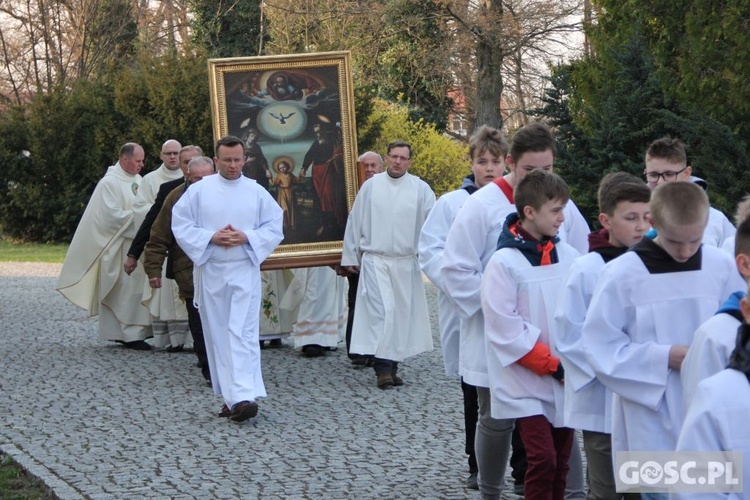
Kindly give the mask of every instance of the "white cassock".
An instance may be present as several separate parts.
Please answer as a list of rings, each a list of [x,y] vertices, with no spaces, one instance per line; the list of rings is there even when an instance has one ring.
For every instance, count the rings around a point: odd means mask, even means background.
[[[150,311],[153,323],[154,347],[162,347],[170,345],[175,347],[184,344],[192,338],[189,334],[186,308],[179,296],[179,290],[175,281],[166,277],[167,260],[165,259],[162,269],[161,288],[151,289],[147,275],[143,284],[142,302]],[[136,230],[140,227],[147,213],[154,203],[161,184],[183,177],[182,169],[169,170],[163,163],[159,168],[146,174],[143,178],[135,201],[133,205],[134,219]]]
[[[736,232],[736,228],[722,212],[710,206],[709,211],[709,218],[702,242],[703,244],[721,248],[727,239],[735,236]],[[734,250],[732,247],[731,254],[734,255]]]
[[[538,342],[547,345],[555,356],[552,337],[553,316],[562,287],[563,280],[573,260],[580,255],[572,246],[559,242],[556,246],[559,263],[543,266],[532,266],[522,252],[515,248],[502,248],[495,253],[488,264],[482,280],[481,301],[485,324],[487,359],[491,398],[491,417],[497,419],[510,419],[543,414],[554,427],[563,427],[564,390],[562,383],[550,376],[541,376],[518,364],[518,360],[529,353]]]
[[[424,273],[438,289],[439,324],[441,336],[441,345],[446,376],[456,376],[459,372],[460,318],[456,306],[447,296],[442,281],[441,272],[443,252],[448,231],[459,209],[471,194],[465,189],[458,189],[441,196],[429,214],[422,228],[419,241],[418,250],[420,267]]]
[[[694,397],[698,384],[703,380],[725,369],[728,363],[730,354],[734,350],[737,336],[737,331],[741,323],[738,319],[727,313],[718,313],[707,320],[696,330],[693,342],[681,367],[680,375],[683,388],[683,406],[686,411]]]
[[[365,181],[357,196],[346,226],[342,259],[342,266],[359,266],[360,270],[350,352],[368,355],[387,360],[398,361],[433,349],[432,337],[424,286],[417,256],[419,233],[435,201],[435,195],[425,182],[407,173],[396,179],[382,172]]]
[[[97,185],[86,208],[69,247],[56,289],[71,302],[87,311],[90,317],[99,314],[99,335],[101,339],[125,342],[142,340],[151,336],[151,323],[148,309],[141,304],[142,286],[146,276],[141,265],[129,276],[123,271],[123,263],[137,228],[133,223],[132,207],[142,176],[127,174],[118,163],[110,168]]]
[[[683,419],[682,386],[679,373],[668,368],[669,351],[672,345],[691,345],[697,327],[712,316],[729,294],[743,286],[733,260],[720,250],[702,245],[700,270],[650,273],[637,253],[631,250],[604,266],[583,326],[583,337],[587,358],[599,380],[613,392],[612,451],[661,451],[674,450]]]
[[[612,433],[611,416],[612,393],[596,377],[593,369],[586,358],[582,334],[582,328],[591,299],[601,271],[605,264],[601,255],[595,252],[591,252],[576,259],[572,264],[565,279],[564,288],[555,313],[554,345],[559,355],[565,371],[565,427],[610,434]]]
[[[214,393],[221,395],[229,408],[241,401],[250,401],[267,396],[262,378],[259,339],[259,319],[261,295],[260,265],[283,239],[281,208],[266,190],[247,177],[229,180],[220,175],[214,175],[205,178],[188,189],[173,208],[172,228],[176,241],[194,263],[195,303],[199,309],[203,326]],[[228,248],[217,246],[210,241],[215,232],[229,225],[247,234],[248,244]]]
[[[281,303],[281,311],[292,311],[297,310],[297,319],[294,325],[292,336],[295,348],[307,345],[319,345],[325,347],[336,347],[345,335],[348,312],[346,297],[347,297],[348,284],[345,278],[337,275],[333,269],[327,266],[319,267],[294,269],[294,277]]]
[[[750,490],[750,427],[747,423],[747,419],[750,414],[750,384],[745,374],[733,369],[726,369],[702,381],[697,387],[695,396],[689,407],[676,447],[676,451],[736,451],[742,454],[742,471],[733,470],[734,478],[742,477],[745,494],[739,493],[674,495],[673,498],[698,499],[712,499],[721,498],[746,499]]]
[[[470,196],[459,210],[449,230],[444,249],[441,275],[446,293],[455,304],[461,317],[459,360],[459,373],[467,384],[482,387],[489,387],[484,334],[484,318],[482,314],[480,296],[482,276],[484,269],[497,248],[497,244],[505,218],[516,209],[495,182],[486,185]],[[562,242],[566,242],[582,253],[588,252],[589,227],[571,199],[564,208],[565,220],[558,236]]]

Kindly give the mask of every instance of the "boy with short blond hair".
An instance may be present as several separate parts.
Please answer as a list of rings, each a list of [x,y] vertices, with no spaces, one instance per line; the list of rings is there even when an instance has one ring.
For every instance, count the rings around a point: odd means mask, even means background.
[[[601,271],[605,264],[625,253],[632,246],[640,241],[651,226],[648,218],[650,191],[644,182],[631,174],[623,172],[607,174],[602,180],[598,191],[600,230],[593,232],[589,235],[589,253],[576,259],[572,265],[565,280],[565,287],[555,313],[556,328],[554,342],[566,372],[564,424],[568,427],[582,430],[584,447],[587,459],[587,476],[590,498],[605,499],[619,498],[616,491],[611,455],[611,411],[612,393],[599,382],[585,356],[585,348],[581,336],[581,329]]]
[[[557,234],[565,218],[563,210],[569,198],[568,187],[558,175],[536,170],[529,173],[518,185],[514,194],[518,213],[508,215],[498,242],[498,248],[488,264],[482,282],[481,299],[484,316],[492,419],[515,421],[525,448],[528,467],[525,477],[525,495],[529,498],[564,498],[568,462],[574,437],[573,430],[563,426],[563,384],[564,372],[558,358],[552,353],[550,328],[555,305],[565,275],[571,263],[579,254],[574,248],[560,241]]]
[[[682,387],[678,374],[696,328],[713,314],[725,297],[742,285],[731,258],[716,248],[700,245],[708,219],[709,199],[699,186],[686,182],[670,182],[654,188],[649,208],[653,225],[659,234],[655,239],[644,238],[627,253],[604,266],[581,331],[587,358],[599,380],[614,393],[613,406],[612,449],[615,454],[620,451],[674,451],[682,420]]]
[[[677,138],[666,136],[652,142],[645,155],[645,169],[644,174],[649,185],[652,189],[663,183],[678,181],[691,182],[692,167],[688,165],[687,160],[686,145]],[[704,232],[703,243],[721,248],[726,239],[734,235],[735,229],[726,216],[719,210],[709,207],[709,217],[707,226]]]
[[[506,167],[505,158],[509,149],[508,141],[502,131],[483,125],[469,139],[469,151],[472,173],[465,177],[460,189],[447,193],[440,197],[424,223],[419,242],[419,260],[421,269],[438,289],[439,321],[441,336],[441,344],[446,375],[454,376],[459,374],[460,328],[460,316],[454,303],[449,299],[444,290],[441,274],[443,253],[448,232],[458,211],[473,193],[502,175]],[[465,484],[471,489],[478,489],[477,477],[478,470],[474,448],[474,443],[478,411],[476,387],[466,383],[462,378],[461,383],[464,400],[465,449],[469,457],[469,477]]]

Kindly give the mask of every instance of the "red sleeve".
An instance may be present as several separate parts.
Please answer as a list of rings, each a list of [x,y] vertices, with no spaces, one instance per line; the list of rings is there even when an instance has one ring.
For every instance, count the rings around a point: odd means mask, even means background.
[[[550,375],[557,372],[560,363],[559,359],[552,355],[548,346],[538,341],[530,351],[516,362],[539,375]]]

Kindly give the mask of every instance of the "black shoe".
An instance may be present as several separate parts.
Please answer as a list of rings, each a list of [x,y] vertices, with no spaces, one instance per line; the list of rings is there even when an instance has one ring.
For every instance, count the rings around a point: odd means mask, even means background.
[[[351,358],[351,364],[356,367],[365,367],[367,362],[366,358],[362,357]]]
[[[468,478],[466,479],[465,484],[468,489],[477,490],[479,490],[478,481],[478,473],[476,472],[472,472]]]
[[[258,412],[258,407],[257,403],[249,401],[242,401],[233,405],[229,419],[235,422],[241,422],[256,416]]]
[[[311,345],[306,345],[302,347],[302,352],[303,356],[310,358],[315,357],[319,357],[324,355],[324,351],[322,346],[313,344],[309,344]]]
[[[123,345],[125,348],[135,350],[148,350],[148,351],[152,350],[152,346],[148,343],[142,340],[138,340],[140,341],[124,342]]]
[[[170,345],[164,349],[165,352],[170,353],[179,353],[184,351],[184,347],[183,345],[173,346]]]
[[[269,345],[271,347],[281,347],[283,344],[281,339],[277,338],[278,339],[274,339],[270,340]]]

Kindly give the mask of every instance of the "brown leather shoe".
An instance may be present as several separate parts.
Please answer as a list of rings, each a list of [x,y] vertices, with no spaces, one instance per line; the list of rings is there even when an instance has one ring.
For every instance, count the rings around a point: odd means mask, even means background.
[[[221,409],[218,413],[218,417],[225,418],[230,417],[231,413],[231,411],[226,404],[224,404]]]
[[[381,389],[386,389],[394,385],[394,381],[391,374],[386,373],[382,373],[377,375],[377,387]]]
[[[405,384],[404,383],[403,379],[397,376],[396,374],[392,374],[393,385],[396,386],[402,386]]]
[[[235,422],[241,422],[256,416],[258,412],[258,407],[257,403],[249,401],[242,401],[233,405],[229,419]]]

